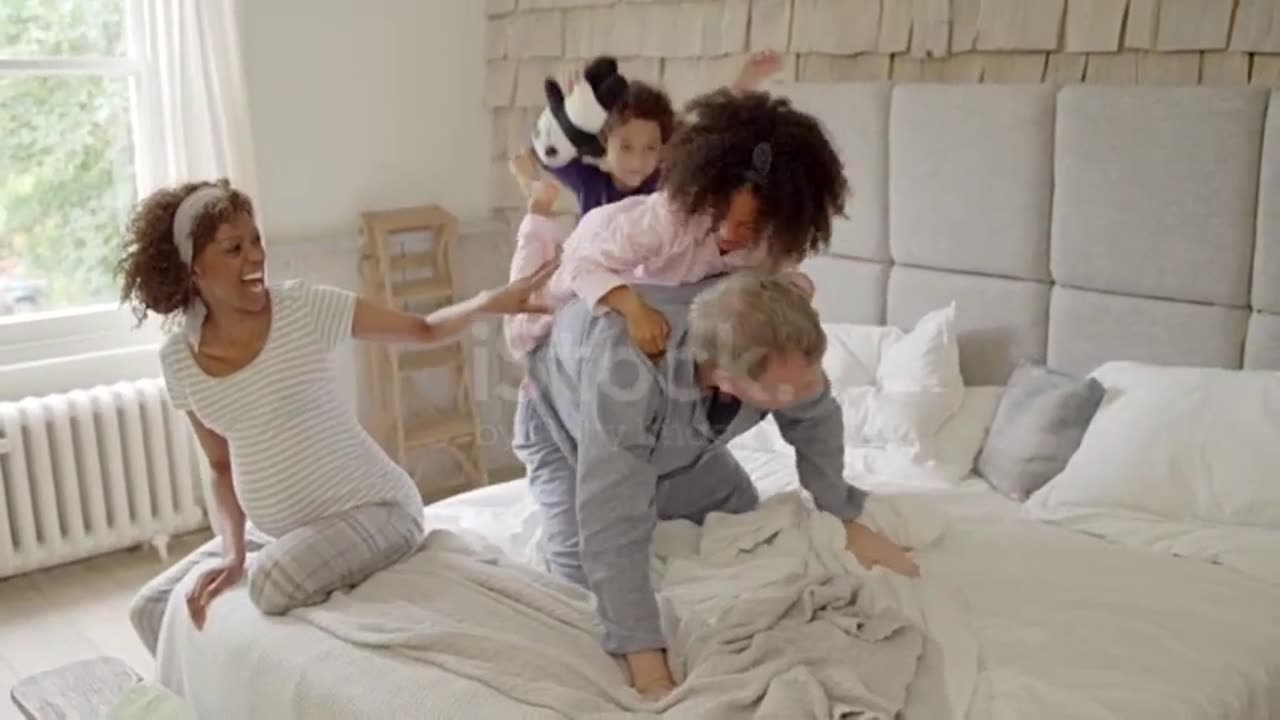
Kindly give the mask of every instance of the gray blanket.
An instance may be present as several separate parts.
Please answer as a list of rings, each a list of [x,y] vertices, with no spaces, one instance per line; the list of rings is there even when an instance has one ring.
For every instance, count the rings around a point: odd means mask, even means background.
[[[617,718],[645,716],[695,720],[892,718],[902,710],[924,648],[923,634],[891,610],[875,610],[860,599],[861,578],[846,571],[831,540],[833,518],[810,511],[789,495],[745,516],[711,516],[704,529],[678,521],[659,525],[653,569],[678,689],[659,703],[646,702],[627,686],[625,672],[599,646],[599,627],[587,593],[483,548],[479,541],[444,531],[430,533],[420,553],[317,607],[295,611],[295,615],[351,643],[391,650],[485,684],[512,699],[574,718]]]

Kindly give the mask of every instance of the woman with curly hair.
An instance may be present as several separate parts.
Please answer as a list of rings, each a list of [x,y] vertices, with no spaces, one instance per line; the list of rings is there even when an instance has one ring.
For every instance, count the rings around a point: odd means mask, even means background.
[[[829,247],[834,217],[842,215],[849,190],[842,162],[816,118],[795,109],[788,100],[761,92],[722,90],[702,95],[686,106],[686,121],[664,148],[658,192],[626,198],[585,214],[562,248],[563,263],[546,291],[556,305],[576,294],[589,304],[615,310],[625,319],[631,338],[645,353],[655,357],[663,351],[669,329],[661,314],[646,305],[628,285],[631,281],[653,284],[684,284],[738,268],[752,267],[784,271],[812,295],[812,283],[793,267],[810,255]],[[515,315],[506,321],[507,343],[518,357],[532,350],[548,331],[550,318]],[[555,254],[549,251],[536,252],[532,245],[513,260],[512,278]],[[550,206],[535,195],[529,208]]]
[[[171,405],[186,413],[212,469],[216,526],[221,536],[147,584],[135,599],[129,615],[143,642],[154,654],[165,609],[173,590],[198,564],[204,567],[185,598],[192,621],[202,628],[209,603],[245,575],[248,552],[257,552],[248,570],[248,597],[263,613],[276,614],[324,600],[335,589],[352,586],[414,551],[423,537],[422,500],[412,480],[372,440],[338,396],[333,351],[349,338],[390,343],[439,343],[458,335],[482,314],[540,311],[528,298],[555,270],[548,264],[524,278],[422,317],[377,306],[342,290],[298,281],[267,283],[264,274],[266,255],[251,200],[224,180],[216,183],[192,183],[155,192],[136,206],[120,267],[123,299],[132,304],[140,321],[150,312],[181,322],[182,330],[169,336],[159,353]]]

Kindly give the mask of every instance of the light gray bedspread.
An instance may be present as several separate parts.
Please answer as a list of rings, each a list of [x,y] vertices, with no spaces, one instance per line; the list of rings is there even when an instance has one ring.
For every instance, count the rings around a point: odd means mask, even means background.
[[[446,531],[431,532],[420,553],[324,604],[292,613],[338,637],[359,645],[384,648],[483,683],[514,700],[574,718],[663,717],[677,719],[744,720],[750,718],[892,718],[903,709],[925,647],[923,634],[900,614],[864,597],[862,575],[848,572],[832,535],[835,518],[811,511],[792,494],[770,500],[759,511],[743,516],[712,516],[703,528],[679,521],[661,524],[655,542],[654,574],[679,688],[660,703],[647,703],[626,685],[624,671],[599,647],[599,626],[586,592],[487,550],[479,541]]]

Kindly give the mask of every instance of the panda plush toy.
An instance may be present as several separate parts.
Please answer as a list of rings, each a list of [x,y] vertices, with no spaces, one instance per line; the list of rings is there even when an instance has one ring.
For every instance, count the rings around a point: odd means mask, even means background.
[[[590,62],[583,71],[582,81],[576,83],[568,95],[554,78],[547,78],[543,85],[548,105],[537,119],[531,136],[533,149],[544,166],[550,168],[563,167],[576,158],[597,165],[606,153],[600,136],[610,112],[625,95],[628,88],[628,81],[619,73],[616,58],[603,55]]]

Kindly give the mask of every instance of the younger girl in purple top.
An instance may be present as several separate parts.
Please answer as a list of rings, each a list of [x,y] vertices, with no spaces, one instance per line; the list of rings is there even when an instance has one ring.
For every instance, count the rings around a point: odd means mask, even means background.
[[[672,135],[675,123],[675,116],[669,97],[659,89],[639,81],[631,81],[626,94],[610,114],[603,131],[606,153],[602,167],[586,163],[579,157],[560,168],[542,167],[575,195],[581,215],[601,205],[609,204],[633,195],[653,193],[657,188],[659,152]]]
[[[533,183],[538,182],[539,170],[545,170],[576,197],[579,217],[594,209],[632,196],[653,193],[658,185],[660,152],[675,130],[676,117],[670,99],[664,91],[646,83],[631,80],[626,97],[612,111],[603,132],[606,154],[599,167],[576,158],[561,168],[547,168],[539,163],[530,148],[512,159],[511,168],[527,198],[534,195]],[[731,88],[737,93],[755,89],[768,77],[781,69],[781,56],[772,50],[750,55]],[[574,79],[562,83],[566,94],[571,91]]]

